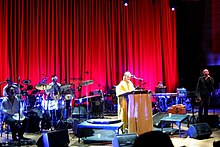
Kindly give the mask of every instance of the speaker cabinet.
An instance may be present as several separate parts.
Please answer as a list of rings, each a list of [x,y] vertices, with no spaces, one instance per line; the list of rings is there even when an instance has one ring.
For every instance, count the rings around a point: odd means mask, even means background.
[[[137,138],[137,134],[118,134],[120,135],[115,135],[114,140],[113,138],[112,143],[113,147],[120,147],[124,146],[128,147],[132,147],[136,138]]]
[[[207,116],[203,116],[200,118],[200,122],[202,123],[206,123],[212,128],[218,128],[219,126],[219,119],[218,115],[209,115]]]
[[[43,134],[38,140],[37,142],[37,146],[40,147],[67,147],[70,141],[69,140],[68,130],[66,129],[62,130],[58,130],[51,132]]]
[[[212,131],[208,124],[206,123],[201,123],[197,124],[194,124],[190,126],[188,130],[188,134],[190,138],[202,139],[209,138],[212,133]]]

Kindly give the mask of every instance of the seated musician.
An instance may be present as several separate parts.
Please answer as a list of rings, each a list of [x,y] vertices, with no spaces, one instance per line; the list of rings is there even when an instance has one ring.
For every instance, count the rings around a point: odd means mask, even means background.
[[[19,99],[16,95],[15,97],[15,88],[12,86],[10,86],[6,88],[7,97],[4,98],[2,102],[2,111],[4,114],[4,121],[8,124],[10,125],[10,129],[12,133],[12,139],[15,141],[19,139],[17,138],[18,136],[20,140],[21,139],[25,139],[23,136],[25,130],[27,125],[27,118],[24,117],[22,113],[23,109]],[[19,112],[21,112],[20,114],[19,116]],[[20,119],[19,117],[20,115]]]
[[[167,105],[167,98],[168,100],[167,96],[163,95],[157,97],[158,99],[158,104],[157,104],[160,108],[161,111],[167,111],[168,106]],[[167,86],[164,86],[162,81],[159,81],[156,87],[156,88],[155,92],[158,93],[166,93],[167,92],[166,87]]]
[[[53,99],[59,99],[57,97],[59,96],[60,92],[60,88],[61,84],[59,83],[58,82],[58,77],[54,75],[54,77],[53,75],[51,81],[52,79],[52,82],[48,84],[52,87],[50,89],[46,91],[47,95],[48,95]]]
[[[20,89],[18,88],[18,84],[13,82],[11,78],[8,78],[6,79],[7,85],[3,87],[3,96],[6,97],[7,96],[6,89],[11,86],[13,86],[15,91],[15,94],[19,94],[20,93]]]
[[[163,82],[161,81],[159,81],[157,87],[161,88],[165,87],[163,85]]]
[[[166,93],[166,85],[165,87],[162,81],[159,81],[156,87],[156,88],[155,92],[158,93]]]

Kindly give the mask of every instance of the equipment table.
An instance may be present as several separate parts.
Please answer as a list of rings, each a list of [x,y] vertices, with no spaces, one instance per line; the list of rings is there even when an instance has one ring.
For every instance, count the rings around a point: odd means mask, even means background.
[[[161,131],[163,131],[163,127],[168,123],[171,123],[172,124],[172,128],[173,128],[173,124],[176,124],[178,127],[179,133],[179,137],[181,137],[181,123],[186,120],[188,121],[188,125],[187,125],[189,128],[189,115],[181,114],[170,114],[172,115],[167,115],[163,117],[160,121],[161,121]]]

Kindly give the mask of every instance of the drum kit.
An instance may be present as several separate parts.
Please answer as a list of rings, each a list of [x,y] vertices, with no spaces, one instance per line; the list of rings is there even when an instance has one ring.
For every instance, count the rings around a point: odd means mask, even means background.
[[[36,109],[41,112],[41,114],[45,113],[46,111],[51,113],[50,114],[52,119],[51,121],[53,126],[53,121],[57,121],[61,119],[59,118],[65,119],[72,118],[73,107],[72,105],[76,106],[77,100],[80,101],[80,99],[82,100],[86,100],[87,102],[86,107],[87,115],[87,119],[89,110],[88,101],[92,98],[96,98],[96,96],[88,96],[81,98],[76,99],[75,96],[75,92],[83,87],[87,87],[95,82],[92,80],[87,80],[83,81],[82,79],[77,78],[73,78],[71,79],[70,80],[70,84],[63,84],[59,86],[59,89],[58,94],[54,95],[53,90],[54,90],[52,85],[46,83],[46,80],[43,80],[38,84],[34,86],[31,85],[31,81],[27,79],[23,80],[21,84],[18,84],[18,89],[20,89],[19,93],[25,104],[25,110],[28,112]],[[55,116],[52,116],[54,112]],[[78,104],[81,105],[83,104]]]

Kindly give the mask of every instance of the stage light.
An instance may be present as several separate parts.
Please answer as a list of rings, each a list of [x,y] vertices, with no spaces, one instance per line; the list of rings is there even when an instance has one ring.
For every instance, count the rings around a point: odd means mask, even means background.
[[[169,0],[169,4],[172,11],[174,11],[176,8],[176,4],[175,0]]]
[[[128,6],[128,0],[124,0],[123,3],[124,1],[124,6]]]

